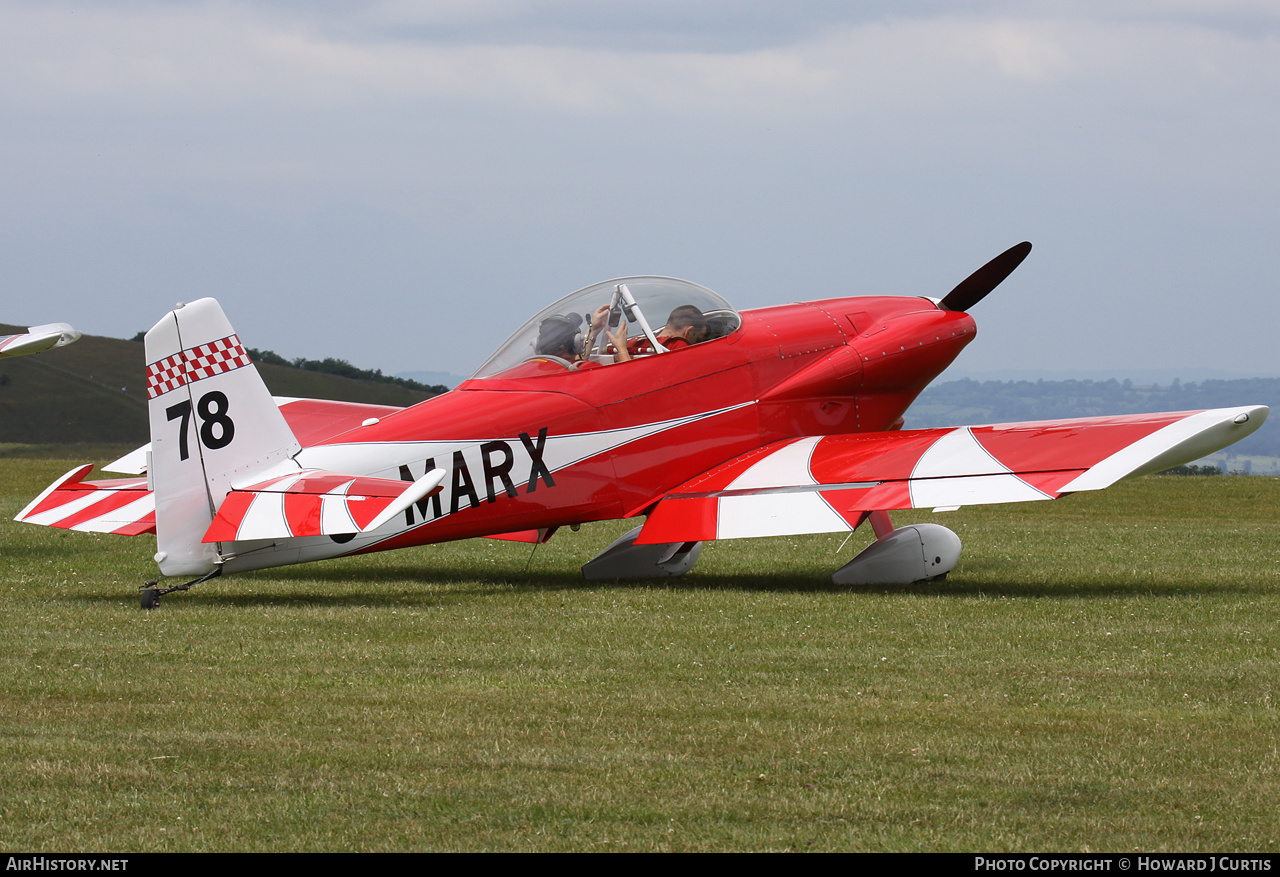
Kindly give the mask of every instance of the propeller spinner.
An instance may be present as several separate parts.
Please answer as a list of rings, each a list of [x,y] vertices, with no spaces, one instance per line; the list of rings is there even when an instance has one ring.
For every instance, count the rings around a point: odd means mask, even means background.
[[[944,310],[966,312],[992,291],[1012,273],[1026,257],[1032,249],[1032,243],[1024,241],[1003,252],[978,269],[949,292],[938,306]]]

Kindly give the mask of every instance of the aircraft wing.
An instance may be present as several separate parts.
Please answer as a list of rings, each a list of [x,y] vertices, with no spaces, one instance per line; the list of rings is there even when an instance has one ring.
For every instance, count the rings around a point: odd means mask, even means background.
[[[81,337],[81,333],[65,323],[53,323],[29,328],[27,333],[0,336],[0,358],[36,353],[56,347],[61,347],[72,343]]]
[[[94,467],[90,464],[74,468],[52,484],[15,517],[16,521],[81,531],[134,535],[155,532],[155,512],[154,497],[147,487],[146,478],[132,478],[90,482],[82,481]]]
[[[1253,432],[1264,422],[1269,409],[1260,406],[1236,408],[789,439],[764,446],[726,463],[664,495],[651,512],[635,544],[651,544],[853,530],[870,511],[912,508],[956,509],[962,505],[1047,500],[1080,491],[1102,489],[1122,479],[1161,470],[1203,457]]]

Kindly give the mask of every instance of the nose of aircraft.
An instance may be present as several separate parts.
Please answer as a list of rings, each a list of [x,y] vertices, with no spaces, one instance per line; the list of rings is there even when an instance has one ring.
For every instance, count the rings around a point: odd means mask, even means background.
[[[922,387],[944,370],[976,335],[976,323],[968,314],[939,308],[896,315],[873,324],[847,343],[855,350],[862,364],[863,387],[868,390],[898,390]]]

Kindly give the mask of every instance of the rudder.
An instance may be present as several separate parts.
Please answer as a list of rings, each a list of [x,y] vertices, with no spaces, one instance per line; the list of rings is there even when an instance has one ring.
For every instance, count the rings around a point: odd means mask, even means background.
[[[219,557],[218,545],[201,542],[233,481],[258,480],[299,470],[292,458],[301,448],[216,300],[209,297],[178,307],[159,321],[145,336],[148,402],[151,449],[148,469],[156,504],[157,561],[164,576],[201,575],[212,570]]]

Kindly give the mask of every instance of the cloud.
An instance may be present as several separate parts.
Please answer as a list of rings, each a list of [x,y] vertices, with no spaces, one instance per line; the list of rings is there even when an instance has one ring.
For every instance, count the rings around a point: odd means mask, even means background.
[[[1087,87],[1166,80],[1175,87],[1190,77],[1226,88],[1257,76],[1257,65],[1241,66],[1272,47],[1268,38],[1207,27],[1196,20],[1133,19],[1144,5],[1131,3],[1128,23],[1073,17],[1030,15],[895,17],[885,12],[862,19],[841,18],[834,4],[815,4],[791,26],[772,29],[787,4],[747,3],[745,16],[717,16],[719,2],[623,4],[507,2],[367,3],[344,15],[332,4],[309,16],[313,4],[23,4],[0,7],[0,101],[17,108],[95,102],[126,110],[201,107],[211,110],[251,106],[331,108],[469,101],[570,113],[649,112],[726,115],[842,114],[849,109],[911,103],[946,110],[957,94],[1001,96],[1007,85],[1074,82]],[[685,39],[618,45],[612,34],[635,33],[638,21],[642,32],[679,32]],[[724,50],[725,32],[755,34],[748,47]],[[561,22],[577,22],[576,39],[565,39]],[[1185,3],[1194,12],[1208,13],[1208,5]]]
[[[1167,300],[1171,288],[1192,292],[1204,251],[1223,251],[1229,274],[1215,279],[1244,303],[1278,267],[1259,240],[1280,187],[1271,153],[1280,133],[1280,14],[1272,3],[1057,2],[913,3],[523,0],[448,2],[0,2],[0,196],[11,208],[1,220],[0,284],[68,297],[95,288],[140,290],[168,305],[177,286],[239,296],[278,322],[301,293],[315,306],[286,322],[316,332],[357,291],[406,303],[397,327],[464,318],[452,298],[426,306],[433,286],[491,297],[534,288],[551,293],[629,270],[686,273],[745,305],[857,286],[855,291],[944,293],[965,271],[1024,236],[1036,239],[1025,314],[1012,296],[983,320],[990,340],[1004,312],[1032,320],[1040,307],[1067,326],[1124,284]],[[415,367],[376,360],[387,351],[460,360],[455,338],[424,352],[414,336],[395,345],[342,336],[370,352],[345,356],[371,368]],[[131,336],[155,314],[124,315],[140,298],[89,304]],[[506,306],[517,321],[542,301],[511,299]],[[301,339],[290,355],[344,355],[340,350],[307,350]],[[1106,356],[1134,347],[1112,338]]]
[[[826,74],[807,65],[802,53],[767,50],[722,54],[687,51],[619,51],[609,46],[587,47],[521,42],[427,41],[394,31],[352,33],[273,10],[239,5],[146,5],[66,7],[58,4],[0,8],[0,99],[11,106],[45,107],[50,104],[95,102],[128,109],[192,106],[302,105],[333,108],[426,100],[471,100],[589,112],[623,108],[633,101],[677,107],[691,94],[707,106],[753,93],[788,95],[820,85]]]

